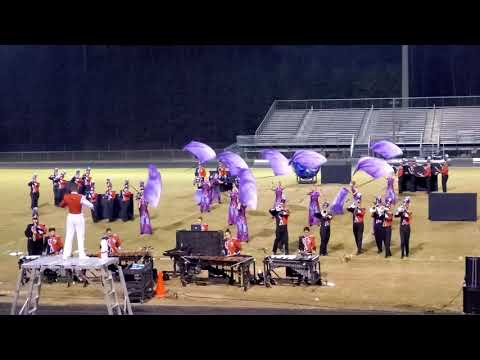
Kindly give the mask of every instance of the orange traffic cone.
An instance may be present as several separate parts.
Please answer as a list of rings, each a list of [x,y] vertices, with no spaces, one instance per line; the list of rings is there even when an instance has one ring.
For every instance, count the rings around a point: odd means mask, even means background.
[[[155,295],[155,297],[162,298],[164,298],[166,295],[166,290],[164,285],[163,276],[163,272],[159,272],[157,278],[157,285]]]

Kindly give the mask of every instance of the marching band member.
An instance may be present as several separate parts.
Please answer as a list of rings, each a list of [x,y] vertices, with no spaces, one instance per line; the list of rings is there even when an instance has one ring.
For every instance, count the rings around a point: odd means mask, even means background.
[[[122,242],[118,234],[114,233],[113,233],[111,228],[107,228],[104,237],[106,239],[108,247],[108,252],[109,256],[114,256],[118,254],[121,249]]]
[[[90,192],[90,188],[93,181],[93,179],[91,175],[91,169],[92,168],[88,167],[87,168],[82,176],[82,179],[84,187],[84,193],[87,194]]]
[[[235,256],[240,255],[241,247],[241,243],[238,239],[232,238],[231,233],[229,229],[226,229],[225,233],[224,234],[225,245],[225,249],[227,256]]]
[[[58,200],[58,206],[60,206],[60,202],[62,201],[64,196],[67,191],[68,187],[68,182],[65,178],[66,172],[62,170],[60,173],[59,179]]]
[[[350,212],[352,212],[353,218],[353,232],[357,249],[357,255],[359,255],[363,252],[362,248],[362,244],[364,228],[364,217],[367,209],[361,207],[361,201],[362,195],[358,192],[355,193],[356,199],[347,209]]]
[[[86,195],[87,200],[91,202],[92,203],[94,207],[91,211],[92,216],[92,220],[94,223],[98,222],[101,215],[99,209],[99,201],[98,195],[95,190],[95,182],[92,181],[89,186],[89,190]]]
[[[198,169],[198,175],[202,181],[204,181],[207,175],[206,170],[199,162]]]
[[[304,252],[308,254],[308,255],[312,255],[316,250],[316,248],[315,237],[310,233],[310,229],[308,226],[303,228],[304,234],[299,238],[299,242],[298,247],[299,252]]]
[[[400,229],[401,251],[401,258],[408,257],[409,255],[410,226],[411,222],[411,217],[412,213],[409,209],[410,202],[410,198],[406,197],[402,205],[398,208],[396,212],[395,217],[400,217]]]
[[[46,232],[46,227],[44,224],[40,224],[39,221],[38,215],[34,215],[32,218],[32,223],[27,225],[24,233],[27,238],[27,249],[28,255],[42,255],[44,248],[44,236]]]
[[[314,216],[320,220],[320,240],[321,238],[320,247],[320,255],[323,256],[329,255],[327,249],[330,236],[330,227],[331,221],[334,215],[328,211],[329,203],[324,201],[321,212],[316,213]]]
[[[238,208],[239,198],[237,187],[233,184],[232,183],[232,188],[233,189],[228,192],[229,193],[230,201],[228,211],[228,225],[232,225],[236,224],[238,212]]]
[[[409,191],[416,192],[417,185],[416,184],[416,174],[415,169],[417,165],[416,161],[416,157],[414,157],[414,159],[408,161],[407,172],[409,176],[408,186],[407,190]]]
[[[221,203],[221,194],[220,187],[221,183],[222,183],[218,174],[219,173],[217,173],[212,176],[210,181],[212,186],[211,187],[211,202],[213,205],[213,200],[217,200],[220,205]]]
[[[405,183],[404,168],[406,165],[406,159],[402,159],[402,161],[400,164],[396,174],[398,179],[398,190],[400,194],[405,190]]]
[[[154,233],[151,225],[149,213],[148,208],[148,203],[144,196],[144,183],[142,180],[139,185],[139,191],[136,196],[138,203],[139,212],[140,216],[140,234],[142,235],[146,234],[150,235]]]
[[[87,257],[84,248],[85,226],[85,222],[82,211],[82,206],[86,206],[93,210],[93,204],[86,199],[85,196],[78,194],[75,184],[70,184],[70,194],[66,194],[59,205],[63,208],[67,207],[69,212],[67,216],[66,225],[65,245],[63,257],[65,259],[71,257],[72,251],[72,244],[73,238],[76,232],[78,245],[79,257],[81,259],[86,259]]]
[[[210,190],[211,186],[209,180],[207,179],[202,182],[201,189],[202,190],[200,202],[200,212],[202,213],[206,212],[210,212]]]
[[[54,198],[54,202],[55,206],[59,206],[58,205],[61,200],[59,198],[58,192],[59,186],[59,179],[60,181],[59,174],[59,169],[57,168],[55,168],[53,172],[53,175],[50,175],[48,179],[52,181],[53,190]]]
[[[31,207],[32,211],[36,212],[38,208],[39,192],[40,183],[38,181],[38,177],[35,173],[32,177],[32,180],[26,185],[30,187]]]
[[[272,187],[272,191],[274,191],[275,195],[275,199],[273,207],[274,208],[281,204],[282,199],[284,199],[283,191],[286,188],[282,187],[280,180],[275,188]],[[272,184],[273,186],[273,181]]]
[[[432,169],[430,161],[430,158],[428,158],[425,165],[424,166],[424,172],[423,176],[425,177],[426,186],[427,190],[427,194],[431,192],[432,184]]]
[[[288,220],[290,213],[289,209],[286,206],[286,200],[282,199],[279,205],[269,210],[270,214],[275,217],[276,223],[276,236],[274,242],[272,251],[274,255],[276,255],[277,249],[284,250],[285,255],[288,255]]]
[[[130,215],[131,202],[133,198],[133,194],[129,190],[129,183],[128,179],[125,181],[123,189],[120,192],[120,212],[119,217],[125,222],[129,220],[132,220],[132,216],[130,216],[131,214]]]
[[[318,186],[314,185],[312,190],[306,195],[310,196],[309,210],[308,217],[308,222],[309,226],[316,225],[320,225],[320,219],[315,216],[315,214],[320,212],[320,208],[318,198],[319,200],[320,192],[318,189]]]
[[[46,240],[47,249],[46,250],[46,255],[58,255],[62,253],[63,247],[63,242],[60,236],[56,235],[56,229],[53,227],[48,229],[49,234],[48,235],[45,240]]]
[[[75,176],[71,179],[71,182],[76,184],[77,189],[78,193],[82,195],[84,195],[84,184],[82,178],[80,174],[80,170],[76,170]]]
[[[208,231],[208,224],[204,222],[203,223],[203,219],[201,216],[197,218],[196,224],[197,224],[201,226],[201,231]]]
[[[390,199],[387,199],[385,203],[384,217],[383,224],[383,236],[385,251],[385,256],[386,258],[392,256],[390,248],[391,242],[391,237],[393,217],[393,212],[391,211],[391,207],[392,203]]]
[[[112,183],[110,179],[106,179],[106,190],[102,200],[102,218],[104,219],[108,219],[109,222],[113,222],[115,220],[114,215],[114,204],[116,196],[116,192],[113,189]]]
[[[370,212],[373,219],[374,233],[375,240],[379,254],[383,251],[382,246],[383,241],[384,237],[384,230],[383,226],[384,220],[384,213],[385,209],[382,204],[381,197],[377,196],[374,205],[370,208]]]
[[[441,167],[441,170],[440,170],[442,177],[442,190],[443,192],[447,192],[448,171],[448,163],[447,159],[445,159]]]
[[[243,242],[244,241],[249,242],[249,237],[247,221],[246,214],[246,205],[242,204],[239,202],[238,206],[237,219],[236,226],[237,224],[237,238],[238,240]]]

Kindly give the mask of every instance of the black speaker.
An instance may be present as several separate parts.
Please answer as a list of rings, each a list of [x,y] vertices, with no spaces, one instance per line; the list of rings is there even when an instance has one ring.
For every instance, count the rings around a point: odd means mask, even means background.
[[[335,183],[340,184],[349,184],[351,181],[351,162],[345,163],[336,163],[332,164],[326,163],[321,168],[321,184]]]
[[[480,257],[466,257],[465,284],[466,287],[471,288],[475,288],[480,289]]]
[[[480,289],[478,288],[472,288],[464,287],[463,290],[463,312],[466,314],[480,314]]]
[[[224,255],[224,240],[223,231],[196,231],[178,230],[176,233],[176,248],[179,250],[184,250],[190,255],[219,256]]]
[[[429,220],[436,221],[477,221],[477,193],[430,193],[429,196],[429,215],[428,213]]]

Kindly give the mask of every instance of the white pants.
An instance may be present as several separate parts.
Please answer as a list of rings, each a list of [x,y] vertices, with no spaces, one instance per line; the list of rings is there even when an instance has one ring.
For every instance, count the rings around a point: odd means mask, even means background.
[[[78,214],[70,214],[70,212],[67,216],[66,225],[66,233],[65,240],[63,257],[66,258],[70,257],[72,253],[72,243],[75,232],[77,237],[79,256],[86,256],[84,248],[85,232],[85,222],[84,217],[82,213]]]

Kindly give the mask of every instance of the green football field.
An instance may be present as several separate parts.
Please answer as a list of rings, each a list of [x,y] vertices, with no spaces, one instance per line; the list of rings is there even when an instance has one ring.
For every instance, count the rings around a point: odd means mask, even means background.
[[[464,275],[464,256],[480,256],[480,236],[477,222],[429,222],[427,196],[424,192],[411,194],[413,216],[410,259],[400,259],[398,219],[395,219],[392,235],[392,257],[387,259],[377,253],[370,216],[366,220],[364,238],[365,254],[349,257],[356,252],[350,214],[335,217],[332,222],[329,256],[321,258],[321,277],[333,285],[328,287],[280,286],[269,288],[254,286],[246,292],[234,286],[222,285],[201,286],[192,284],[182,288],[177,278],[166,282],[166,288],[178,296],[162,299],[151,299],[150,304],[205,305],[231,306],[304,307],[427,311],[431,310],[462,311],[461,289]],[[138,214],[133,222],[93,223],[89,211],[85,210],[86,222],[86,248],[92,252],[98,251],[100,238],[108,226],[124,240],[124,250],[137,250],[144,246],[152,246],[156,259],[155,265],[160,270],[171,270],[173,263],[162,255],[163,251],[174,247],[176,229],[188,229],[200,212],[194,201],[193,169],[160,169],[164,186],[159,207],[149,209],[154,230],[153,236],[139,236]],[[41,183],[39,204],[40,222],[53,227],[64,237],[66,210],[54,207],[51,182],[47,179],[53,170],[17,169],[0,169],[0,188],[2,203],[0,210],[0,301],[11,302],[18,270],[17,257],[8,254],[15,251],[26,251],[25,227],[31,220],[29,189],[26,185],[34,172],[38,174]],[[279,179],[287,187],[286,194],[291,212],[289,223],[290,248],[294,249],[308,217],[308,196],[312,185],[297,185],[294,176],[273,178],[270,169],[253,169],[257,182],[259,203],[257,210],[247,210],[250,242],[244,246],[241,252],[255,256],[259,266],[265,254],[271,254],[275,224],[268,212],[273,202],[272,181]],[[96,288],[56,284],[42,286],[42,302],[56,304],[83,303],[103,303],[103,294]],[[147,169],[93,169],[92,173],[98,193],[104,191],[106,177],[110,178],[116,191],[120,190],[125,178],[138,189],[138,182],[147,178]],[[480,192],[480,168],[450,168],[449,192]],[[224,230],[227,226],[227,199],[224,194],[222,205],[213,205],[212,211],[204,216],[211,230]],[[360,188],[365,206],[370,207],[375,195],[385,193],[386,179],[378,179]],[[320,185],[330,202],[341,185]],[[368,181],[367,175],[357,174],[355,178],[359,184]],[[66,169],[68,178],[74,175],[75,169]],[[319,243],[319,228],[314,226],[314,232]]]

